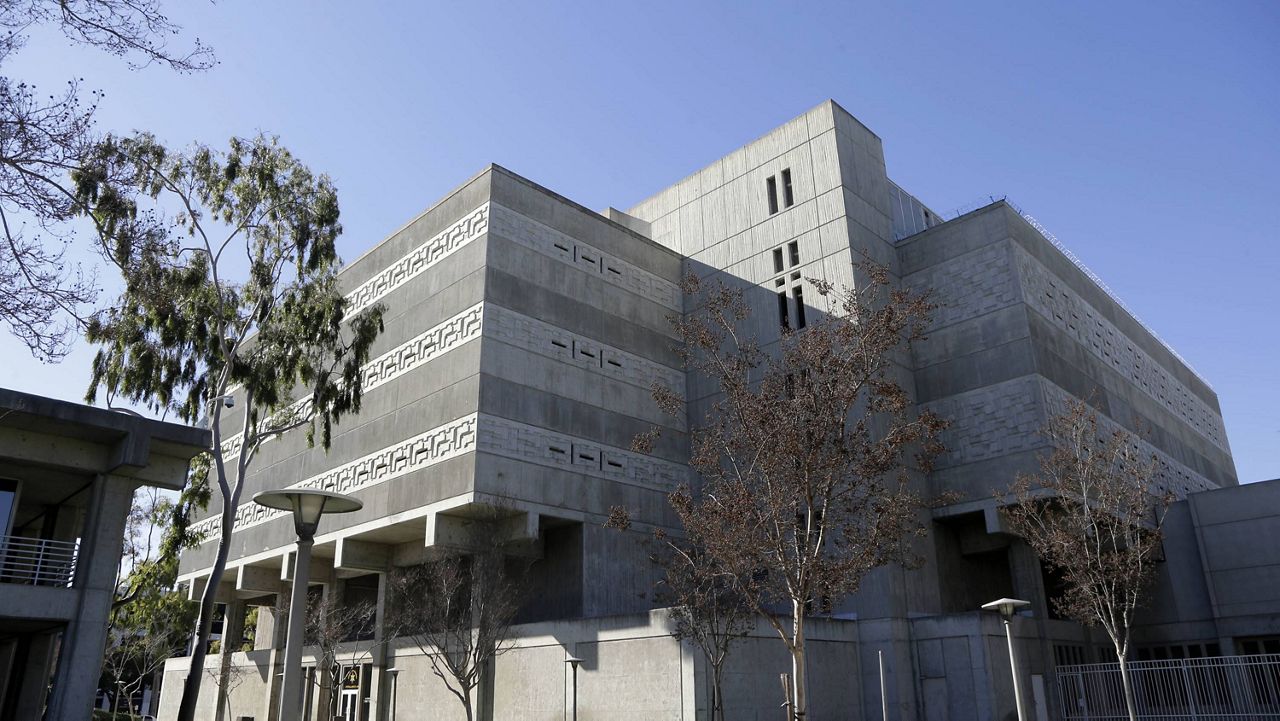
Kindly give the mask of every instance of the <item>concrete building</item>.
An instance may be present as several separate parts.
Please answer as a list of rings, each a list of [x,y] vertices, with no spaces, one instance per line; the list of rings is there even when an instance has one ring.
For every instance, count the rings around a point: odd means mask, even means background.
[[[1228,654],[1280,654],[1280,544],[1274,539],[1280,539],[1280,479],[1192,494],[1172,506],[1166,519],[1165,570],[1152,594],[1159,601],[1144,614],[1135,635],[1138,659],[1175,659]]]
[[[0,388],[0,719],[48,719],[88,721],[97,689],[126,520],[135,489],[143,485],[179,490],[185,481],[190,459],[208,446],[209,432]]]
[[[1032,599],[1031,614],[1016,621],[1037,714],[1056,716],[1053,664],[1079,658],[1094,641],[1078,626],[1050,616],[1045,576],[1030,549],[1001,529],[992,493],[1036,466],[1040,426],[1070,397],[1089,398],[1111,425],[1150,429],[1148,446],[1163,461],[1162,483],[1180,496],[1238,485],[1217,399],[1211,387],[1038,226],[1005,200],[947,221],[888,179],[881,139],[832,101],[825,103],[629,209],[594,212],[497,166],[488,167],[347,267],[340,278],[356,310],[381,301],[389,311],[375,360],[366,368],[364,409],[337,428],[331,451],[308,450],[302,437],[287,436],[262,447],[244,495],[293,484],[356,494],[364,509],[324,521],[316,541],[311,580],[327,593],[385,603],[383,573],[449,547],[481,518],[518,553],[533,553],[535,586],[516,649],[498,659],[480,694],[486,719],[561,719],[569,702],[567,655],[586,659],[579,677],[581,718],[703,718],[707,705],[707,674],[699,656],[668,638],[665,617],[647,602],[654,575],[638,542],[649,529],[676,527],[664,495],[689,476],[687,429],[706,409],[714,388],[681,370],[667,317],[688,310],[678,282],[689,271],[743,286],[754,309],[748,330],[767,344],[821,311],[810,278],[849,286],[863,253],[888,266],[897,284],[934,290],[942,307],[901,374],[919,405],[952,419],[945,455],[920,487],[956,494],[956,503],[934,510],[924,569],[883,568],[814,631],[813,718],[840,719],[880,713],[877,652],[885,652],[892,718],[1001,719],[1013,711],[1003,634],[998,619],[977,613],[979,604],[1005,595]],[[399,667],[399,718],[453,718],[461,712],[413,645],[381,638],[381,629],[342,657],[353,670],[341,701],[348,719],[385,719],[390,699],[387,667]],[[287,596],[292,525],[283,515],[247,503],[240,508],[221,599],[227,604],[227,636],[239,638],[247,610]],[[251,645],[229,661],[248,678],[221,700],[211,680],[202,696],[202,718],[274,718],[282,642],[279,623],[261,612]],[[762,629],[730,663],[731,718],[772,718],[779,700],[778,672],[789,669],[777,643]],[[183,556],[181,580],[199,594],[214,554],[212,539]],[[687,401],[683,417],[661,415],[648,397],[654,383],[673,389]],[[169,661],[160,715],[172,714],[186,666],[182,658]],[[629,534],[601,528],[615,504],[633,509],[637,525]],[[629,451],[633,436],[657,424],[664,431],[652,455]]]

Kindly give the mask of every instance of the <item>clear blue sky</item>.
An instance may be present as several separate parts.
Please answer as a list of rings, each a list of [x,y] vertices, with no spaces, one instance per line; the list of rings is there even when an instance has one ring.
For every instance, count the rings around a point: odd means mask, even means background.
[[[169,15],[215,47],[222,64],[201,76],[177,76],[158,67],[132,73],[123,63],[42,32],[3,70],[52,90],[73,75],[107,92],[100,114],[102,130],[150,129],[169,142],[223,143],[232,134],[277,133],[306,163],[333,176],[342,194],[344,256],[352,259],[489,162],[498,162],[591,208],[626,207],[829,97],[834,98],[883,138],[890,176],[941,213],[991,194],[1007,194],[1058,236],[1215,386],[1242,482],[1280,477],[1280,403],[1276,309],[1280,269],[1280,3],[911,3],[582,2],[437,3],[261,2],[226,0],[215,5],[167,0]],[[40,366],[7,336],[0,341],[3,385],[75,400],[84,392],[90,351],[83,346],[59,366]]]

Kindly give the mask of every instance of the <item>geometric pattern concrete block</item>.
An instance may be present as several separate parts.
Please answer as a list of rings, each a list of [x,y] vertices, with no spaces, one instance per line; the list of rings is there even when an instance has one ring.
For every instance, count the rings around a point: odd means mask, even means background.
[[[384,482],[424,468],[473,450],[475,446],[476,415],[473,413],[302,481],[288,487],[293,488],[306,488],[348,493]],[[251,501],[240,506],[235,513],[234,532],[284,516],[288,512],[267,508]],[[192,532],[205,534],[202,543],[220,538],[220,517],[216,515],[191,526]]]
[[[676,311],[682,310],[683,300],[679,286],[629,262],[609,255],[592,246],[500,205],[491,202],[492,220],[492,231],[516,243],[571,266],[600,277],[605,280]]]

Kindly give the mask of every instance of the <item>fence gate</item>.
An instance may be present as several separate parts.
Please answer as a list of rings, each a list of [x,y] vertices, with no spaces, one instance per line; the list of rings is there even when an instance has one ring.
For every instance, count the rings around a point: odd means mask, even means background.
[[[1157,720],[1234,721],[1280,719],[1280,653],[1177,660],[1136,661],[1128,663],[1139,718]],[[1064,720],[1127,721],[1127,714],[1118,662],[1061,666],[1056,671]]]

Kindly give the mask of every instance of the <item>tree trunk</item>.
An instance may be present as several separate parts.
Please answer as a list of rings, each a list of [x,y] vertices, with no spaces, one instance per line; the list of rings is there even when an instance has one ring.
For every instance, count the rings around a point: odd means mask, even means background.
[[[802,721],[806,720],[807,704],[807,683],[805,650],[804,607],[803,602],[795,601],[793,607],[792,659],[793,663],[793,700],[792,713],[795,721]]]
[[[334,691],[338,684],[334,677],[333,666],[326,655],[317,666],[317,674],[321,680],[318,691],[317,707],[323,709],[326,714],[325,721],[328,721],[338,714],[337,704],[338,696]],[[312,691],[304,687],[304,699]],[[325,669],[322,673],[318,670],[321,668]]]
[[[208,581],[201,598],[196,637],[177,715],[177,721],[194,721],[196,708],[207,652],[207,646],[216,604],[216,596],[226,565],[234,522],[234,516],[236,499],[224,499],[221,528],[217,554]]]
[[[1130,721],[1137,721],[1137,716],[1136,701],[1127,664],[1127,649],[1123,652],[1117,648],[1117,655],[1122,682],[1125,701],[1128,714]]]
[[[722,694],[722,663],[713,665],[712,670],[712,700],[711,698],[712,718],[715,721],[724,721],[724,714]]]
[[[230,641],[227,631],[229,620],[224,617],[223,636],[220,642],[220,660],[217,686],[219,690],[217,708],[215,718],[219,721],[231,718],[229,703],[229,689],[231,669],[231,656],[227,646]]]
[[[474,714],[472,704],[470,697],[470,693],[466,693],[463,698],[463,704],[467,721],[474,721]]]

